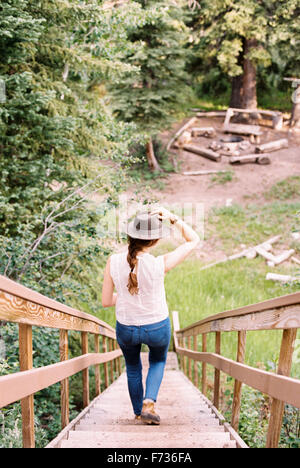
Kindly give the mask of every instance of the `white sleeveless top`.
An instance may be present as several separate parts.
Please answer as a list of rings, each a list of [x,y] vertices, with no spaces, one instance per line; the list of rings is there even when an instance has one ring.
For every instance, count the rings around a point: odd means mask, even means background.
[[[164,259],[162,255],[157,257],[145,252],[141,256],[137,255],[138,263],[137,268],[138,294],[134,295],[130,294],[127,287],[130,268],[127,259],[128,249],[126,251],[111,255],[110,260],[110,273],[117,292],[116,309],[115,307],[117,321],[125,325],[144,325],[161,321],[167,318],[169,314],[165,293],[164,282]]]

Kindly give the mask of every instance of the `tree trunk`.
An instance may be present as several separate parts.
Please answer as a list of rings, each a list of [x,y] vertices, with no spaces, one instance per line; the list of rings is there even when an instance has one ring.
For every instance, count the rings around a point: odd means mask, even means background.
[[[293,94],[293,101],[292,114],[290,124],[291,127],[299,127],[300,125],[300,84],[299,84]]]
[[[233,77],[232,80],[232,85],[231,96],[230,100],[229,107],[234,108],[242,108],[243,104],[243,76],[241,73],[241,75]]]
[[[253,109],[257,109],[257,104],[256,81],[256,66],[247,56],[252,49],[257,47],[257,39],[245,39],[244,61],[243,70],[244,70],[243,77],[243,102],[242,108]]]
[[[241,74],[232,78],[232,83],[231,96],[230,100],[229,107],[236,108],[242,108],[243,104],[243,71]],[[243,40],[243,49],[240,53],[240,54],[238,58],[238,64],[243,70],[244,66],[245,44],[245,40]]]
[[[146,151],[149,168],[153,171],[157,170],[158,171],[162,171],[162,170],[159,165],[155,156],[154,151],[152,139],[150,137],[150,139],[146,145]]]

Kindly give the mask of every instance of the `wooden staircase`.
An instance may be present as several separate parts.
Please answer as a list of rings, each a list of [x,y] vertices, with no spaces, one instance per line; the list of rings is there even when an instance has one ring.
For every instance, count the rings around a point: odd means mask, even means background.
[[[223,424],[224,419],[204,396],[185,376],[178,368],[176,353],[169,353],[164,376],[156,405],[156,409],[161,418],[161,426],[146,425],[134,419],[132,408],[127,387],[127,378],[125,372],[99,396],[53,441],[49,444],[47,448],[213,448],[235,448],[239,446],[243,446],[243,442],[233,430],[229,432]],[[143,371],[143,378],[145,382],[148,365],[148,353],[142,353]]]

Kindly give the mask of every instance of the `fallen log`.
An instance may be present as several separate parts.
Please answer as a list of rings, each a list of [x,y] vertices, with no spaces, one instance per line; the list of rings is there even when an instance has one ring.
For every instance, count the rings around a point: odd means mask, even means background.
[[[234,156],[229,159],[230,164],[237,164],[256,163],[262,165],[266,165],[271,163],[269,156],[269,155],[258,156],[257,154],[248,154],[250,155]]]
[[[292,255],[291,259],[293,262],[299,265],[300,265],[300,260],[293,256]]]
[[[279,140],[278,140],[267,143],[257,146],[256,145],[255,152],[256,153],[265,153],[271,151],[275,151],[279,150],[283,148],[288,148],[288,140],[286,139],[281,139]]]
[[[268,280],[278,281],[283,282],[289,282],[300,281],[300,277],[296,277],[288,275],[282,275],[274,273],[267,273],[266,278]]]
[[[200,270],[204,270],[219,264],[224,263],[231,260],[237,259],[249,255],[248,259],[249,258],[255,258],[253,251],[254,250],[255,252],[257,247],[261,247],[263,248],[267,245],[269,249],[269,246],[276,242],[280,239],[281,235],[277,235],[262,243],[256,246],[247,248],[240,252],[232,255],[222,260],[217,261],[210,264],[204,265],[204,266],[200,268]]]
[[[216,136],[216,130],[212,127],[192,127],[191,129],[191,133],[193,137],[203,136],[206,137],[212,137]]]
[[[205,175],[219,173],[225,173],[229,171],[223,170],[199,170],[201,171],[196,171],[184,172],[181,174],[188,176],[201,175]]]
[[[199,146],[191,145],[184,145],[183,148],[186,151],[191,152],[204,157],[212,160],[218,162],[221,160],[221,155],[216,152],[213,151]]]
[[[173,145],[176,148],[181,148],[186,144],[190,143],[192,140],[192,136],[190,131],[185,130],[176,140]]]
[[[202,111],[204,112],[194,109],[196,110],[192,110],[196,112],[197,112],[197,116],[198,118],[205,117],[225,117],[226,115],[226,111],[207,111],[209,112]]]
[[[183,132],[197,121],[197,117],[193,117],[181,127],[180,128],[171,139],[166,147],[167,151],[169,150],[174,142]]]
[[[291,250],[286,251],[281,254],[276,256],[275,259],[275,265],[278,265],[291,257],[295,252],[295,250],[293,249],[289,249]]]

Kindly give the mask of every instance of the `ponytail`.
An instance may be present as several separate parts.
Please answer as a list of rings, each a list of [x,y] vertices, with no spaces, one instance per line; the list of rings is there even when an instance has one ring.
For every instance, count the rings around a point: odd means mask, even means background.
[[[159,239],[151,240],[147,240],[132,238],[128,235],[128,251],[127,260],[129,264],[131,270],[129,274],[127,287],[130,294],[134,295],[138,294],[139,289],[138,286],[137,275],[133,271],[137,263],[137,254],[145,247],[149,247],[155,245]]]

